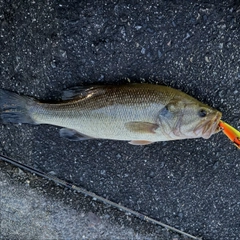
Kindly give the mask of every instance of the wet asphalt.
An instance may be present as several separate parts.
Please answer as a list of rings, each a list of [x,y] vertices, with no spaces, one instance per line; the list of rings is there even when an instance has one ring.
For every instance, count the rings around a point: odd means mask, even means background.
[[[45,1],[0,0],[0,67],[1,75],[0,88],[6,89],[46,101],[59,101],[63,89],[78,85],[137,82],[168,85],[181,90],[222,112],[224,120],[240,130],[239,108],[240,76],[239,62],[240,58],[240,1],[167,1],[159,0],[131,1],[79,1],[75,0]],[[161,142],[145,146],[133,146],[126,142],[99,140],[72,142],[59,138],[59,128],[45,125],[40,126],[0,124],[0,153],[16,159],[20,162],[75,184],[106,198],[205,240],[239,239],[240,223],[240,178],[239,151],[221,132],[207,140],[199,139],[170,142]],[[86,196],[60,187],[54,183],[40,178],[0,161],[0,239],[146,239],[179,240],[188,238],[141,220]]]

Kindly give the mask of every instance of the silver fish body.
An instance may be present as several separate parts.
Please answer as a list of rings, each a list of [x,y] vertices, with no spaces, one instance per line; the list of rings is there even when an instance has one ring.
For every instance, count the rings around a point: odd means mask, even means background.
[[[65,91],[64,96],[64,101],[57,103],[43,103],[31,98],[22,96],[3,90],[0,91],[0,99],[1,117],[4,122],[44,124],[49,124],[59,126],[66,129],[61,131],[61,135],[73,139],[83,139],[90,138],[120,140],[131,141],[132,144],[148,144],[152,142],[201,137],[207,138],[218,131],[218,124],[221,117],[221,113],[202,103],[180,91],[169,87],[149,84],[127,84],[118,86],[93,86],[88,88],[78,87]]]

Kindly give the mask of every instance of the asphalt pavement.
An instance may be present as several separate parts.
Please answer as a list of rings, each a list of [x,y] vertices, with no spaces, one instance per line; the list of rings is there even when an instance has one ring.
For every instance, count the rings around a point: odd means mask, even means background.
[[[137,82],[167,85],[181,90],[222,112],[224,120],[240,130],[239,106],[240,78],[240,5],[239,1],[174,1],[157,0],[123,1],[116,0],[102,1],[91,0],[87,1],[70,0],[48,1],[0,0],[0,87],[45,101],[58,101],[64,89],[78,85]],[[71,142],[59,137],[59,128],[46,125],[9,125],[0,124],[0,153],[13,158],[20,162],[80,186],[105,198],[205,240],[230,240],[239,239],[240,225],[240,178],[239,151],[221,132],[208,139],[198,139],[156,143],[144,146],[133,146],[126,142],[102,140]],[[139,219],[89,197],[61,187],[50,181],[45,180],[0,161],[0,239],[152,239],[171,240],[190,239],[182,235]]]

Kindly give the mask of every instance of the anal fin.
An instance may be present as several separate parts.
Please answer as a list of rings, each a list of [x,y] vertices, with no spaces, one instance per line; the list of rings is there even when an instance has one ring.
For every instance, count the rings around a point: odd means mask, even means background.
[[[61,130],[60,128],[60,136],[67,139],[71,141],[76,141],[89,140],[94,138],[87,136],[80,133],[75,130],[66,128],[62,128]]]

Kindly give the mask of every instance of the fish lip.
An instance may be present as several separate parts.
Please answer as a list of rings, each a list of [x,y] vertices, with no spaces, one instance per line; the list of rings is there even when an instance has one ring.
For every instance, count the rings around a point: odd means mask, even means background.
[[[194,133],[198,135],[201,134],[201,137],[207,139],[211,137],[214,134],[220,131],[219,124],[220,120],[222,116],[222,114],[221,113],[217,111],[214,117],[212,117],[212,114],[210,115],[204,123],[199,125],[194,129]]]
[[[222,117],[222,113],[218,112],[218,114],[216,118],[216,124],[215,133],[219,133],[217,132],[221,131],[221,129],[219,125],[220,121]]]

